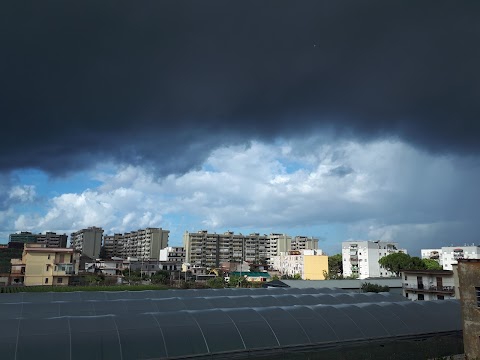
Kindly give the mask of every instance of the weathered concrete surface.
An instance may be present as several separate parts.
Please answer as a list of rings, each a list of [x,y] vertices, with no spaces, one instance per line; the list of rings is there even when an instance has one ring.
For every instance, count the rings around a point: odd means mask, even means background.
[[[480,359],[480,308],[478,304],[476,288],[480,289],[480,260],[471,260],[463,259],[458,262],[459,291],[462,310],[463,332],[465,359],[469,360]]]

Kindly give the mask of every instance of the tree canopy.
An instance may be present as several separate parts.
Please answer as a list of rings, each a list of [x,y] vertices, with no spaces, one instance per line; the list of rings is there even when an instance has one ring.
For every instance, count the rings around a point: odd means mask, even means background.
[[[333,279],[338,279],[343,278],[343,267],[342,254],[334,254],[336,255],[329,256],[328,259],[328,265],[329,271],[326,277],[324,278]]]
[[[442,268],[435,260],[427,259],[421,259],[418,257],[413,257],[407,254],[401,253],[393,253],[383,257],[379,261],[379,263],[382,267],[398,276],[402,270],[441,270]]]

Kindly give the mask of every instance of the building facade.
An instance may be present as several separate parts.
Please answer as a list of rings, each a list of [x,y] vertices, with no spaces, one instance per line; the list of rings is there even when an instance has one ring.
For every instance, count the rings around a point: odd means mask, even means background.
[[[160,255],[160,250],[168,246],[169,231],[161,228],[148,228],[126,233],[123,236],[123,256],[127,258],[129,257],[146,260],[152,259],[153,260],[158,260]]]
[[[422,300],[434,300],[455,299],[455,284],[453,271],[443,270],[408,270],[401,273],[402,281],[403,295],[413,301]]]
[[[181,264],[185,262],[185,249],[182,247],[167,247],[165,248],[160,250],[160,253],[159,260],[162,261],[176,262]]]
[[[38,234],[34,234],[30,232],[19,232],[21,233],[17,233],[11,234],[9,236],[9,242],[29,243],[36,243]]]
[[[47,232],[44,234],[38,234],[37,236],[37,240],[36,242],[40,244],[44,244],[49,248],[66,248],[67,246],[67,235],[65,234],[57,234],[54,232]]]
[[[37,243],[44,244],[48,247],[55,248],[67,248],[67,234],[57,234],[54,232],[47,232],[44,234],[34,234],[30,232],[21,232],[16,234],[9,234],[9,242],[12,243],[22,244],[27,243]]]
[[[83,229],[78,231],[71,234],[70,241],[70,246],[74,249],[78,251],[83,255],[89,257],[87,258],[95,259],[99,258],[102,244],[104,230],[99,227],[88,227],[87,229]]]
[[[442,266],[444,270],[453,270],[453,265],[457,264],[459,259],[480,259],[480,246],[472,245],[468,246],[466,245],[464,246],[455,246],[443,247],[439,249],[421,249],[421,255],[422,259],[433,259],[439,262]]]
[[[462,310],[463,332],[463,336],[465,359],[480,359],[480,272],[480,260],[476,259],[457,259],[458,264],[457,266],[459,286],[460,301]]]
[[[22,284],[26,286],[37,286],[41,285],[52,286],[58,286],[69,285],[73,276],[78,275],[79,267],[80,252],[70,248],[48,248],[43,244],[26,244],[21,259],[11,259],[11,282],[13,284]]]
[[[380,241],[347,241],[342,243],[342,251],[343,273],[344,277],[357,277],[360,279],[364,279],[372,277],[392,277],[394,274],[381,267],[378,261],[383,257],[393,253],[400,252],[406,253],[406,249],[398,249],[398,243],[394,242]]]
[[[325,274],[328,274],[328,256],[324,255],[321,250],[306,250],[292,250],[287,252],[283,252],[279,255],[272,257],[273,269],[279,271],[281,275],[286,275],[292,277],[298,274],[304,280],[325,280]]]
[[[246,261],[250,263],[272,265],[272,257],[292,249],[292,237],[284,234],[279,234],[261,235],[258,233],[252,233],[248,235],[238,234],[228,231],[222,234],[210,233],[206,230],[202,230],[195,233],[185,232],[183,240],[184,246],[186,253],[186,261],[194,265],[212,267],[219,267],[220,263]],[[297,236],[293,243],[297,249],[318,249],[318,239]]]
[[[113,235],[105,235],[103,241],[103,248],[104,250],[103,255],[105,259],[115,258],[113,257],[125,258],[124,243],[124,238],[123,234],[118,233]]]

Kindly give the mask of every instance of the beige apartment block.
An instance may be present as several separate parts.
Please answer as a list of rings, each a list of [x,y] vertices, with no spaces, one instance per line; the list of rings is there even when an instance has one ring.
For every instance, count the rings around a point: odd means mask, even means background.
[[[81,252],[81,254],[90,258],[95,259],[99,258],[103,238],[103,234],[104,230],[98,227],[88,227],[87,229],[83,229],[78,231],[71,234],[70,239],[70,246],[74,249]]]
[[[114,257],[124,258],[124,238],[123,234],[118,233],[113,235],[105,235],[103,242],[104,252],[104,256],[106,259],[110,259]]]
[[[146,260],[150,259],[154,260],[158,260],[160,255],[160,250],[168,246],[169,231],[161,228],[147,228],[123,234],[123,237],[124,257],[129,257]]]
[[[72,277],[78,274],[79,266],[80,252],[70,248],[48,248],[43,244],[25,244],[22,259],[12,259],[11,280],[11,284],[22,284],[26,286],[37,286],[41,285],[52,286],[58,286],[69,285]]]
[[[261,235],[258,233],[252,233],[248,235],[238,234],[228,231],[222,234],[210,233],[206,230],[202,230],[195,233],[185,232],[183,240],[184,246],[186,253],[186,261],[194,265],[213,267],[219,267],[219,263],[248,261],[246,262],[259,264],[266,263],[271,266],[271,260],[272,256],[276,256],[282,252],[292,250],[292,246],[299,250],[312,249],[318,249],[318,239],[310,238],[303,236],[296,236],[292,242],[292,237],[285,234],[279,234]]]

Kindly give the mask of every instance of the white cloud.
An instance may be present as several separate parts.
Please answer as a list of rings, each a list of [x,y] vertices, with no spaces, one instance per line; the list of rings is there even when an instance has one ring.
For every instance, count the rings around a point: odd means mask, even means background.
[[[186,230],[205,228],[211,230],[247,228],[251,229],[311,227],[331,223],[347,225],[363,236],[403,240],[416,234],[424,234],[414,238],[425,242],[438,234],[439,229],[458,227],[459,222],[476,222],[478,216],[475,210],[480,196],[477,184],[480,180],[479,167],[459,165],[454,158],[432,156],[399,142],[380,141],[364,144],[352,142],[322,143],[310,140],[303,142],[293,142],[271,145],[253,142],[248,146],[232,146],[218,149],[211,154],[202,168],[179,176],[172,175],[157,180],[153,174],[138,166],[121,166],[116,172],[100,170],[94,177],[103,183],[97,189],[87,189],[80,193],[68,193],[52,198],[45,214],[23,213],[17,216],[15,228],[58,229],[77,229],[93,225],[102,226],[109,232],[123,232],[147,226],[175,227],[177,234]]]
[[[10,190],[8,196],[10,200],[24,202],[31,202],[35,199],[36,195],[36,193],[35,186],[31,185],[25,185],[21,186],[13,186]]]

